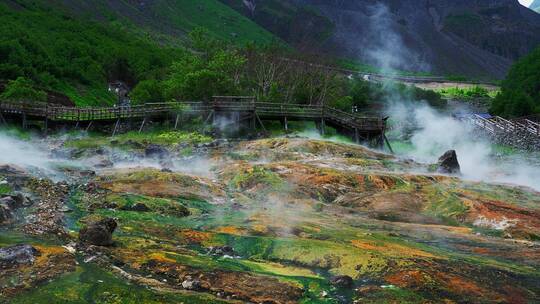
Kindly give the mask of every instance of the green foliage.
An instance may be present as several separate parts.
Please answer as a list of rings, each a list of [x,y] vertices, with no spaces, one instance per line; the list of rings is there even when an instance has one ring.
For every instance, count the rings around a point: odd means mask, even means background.
[[[241,189],[246,189],[258,184],[263,185],[270,188],[268,190],[272,191],[273,190],[278,191],[284,187],[285,187],[285,182],[275,173],[268,169],[261,166],[255,166],[244,172],[241,172],[234,176],[229,185],[234,189],[240,190]]]
[[[457,99],[467,100],[479,98],[491,98],[488,90],[480,86],[475,86],[468,88],[457,88],[459,87],[443,89],[438,92],[446,97]]]
[[[423,101],[434,107],[442,107],[446,106],[446,102],[439,93],[431,90],[426,90],[413,86],[405,85],[400,83],[394,85],[393,93],[398,95],[403,96],[413,101]]]
[[[129,94],[133,104],[156,103],[163,102],[165,101],[165,97],[163,93],[163,87],[162,83],[155,79],[145,80],[138,83]]]
[[[121,80],[130,84],[153,77],[169,65],[179,53],[171,49],[162,47],[131,34],[112,24],[108,25],[72,18],[54,11],[36,8],[29,6],[25,9],[16,10],[0,3],[0,14],[2,21],[0,25],[0,59],[0,80],[13,80],[23,77],[32,81],[36,86],[64,93],[81,105],[87,105],[85,96],[89,90],[100,90],[100,94],[93,91],[92,96],[106,97],[101,103],[111,103],[115,100],[113,96],[106,93],[108,80]]]
[[[507,77],[502,84],[501,92],[495,99],[490,110],[494,114],[506,117],[517,117],[540,113],[540,48],[538,48],[530,54],[520,60],[512,66]]]
[[[47,93],[41,90],[35,89],[33,83],[29,80],[23,77],[19,77],[15,80],[10,80],[4,91],[0,96],[0,99],[16,101],[36,101],[43,102],[47,100]]]
[[[109,145],[114,145],[119,148],[132,149],[134,148],[134,143],[139,145],[141,149],[148,143],[153,143],[163,145],[173,145],[183,143],[191,144],[191,145],[210,142],[213,138],[196,132],[166,131],[157,130],[141,133],[134,131],[117,135],[113,143],[111,143],[110,137],[105,135],[92,134],[91,136],[81,138],[76,135],[75,138],[67,140],[64,144],[68,147],[83,149],[88,149],[101,147]]]
[[[219,41],[212,38],[207,31],[197,29],[191,35],[194,47],[200,52],[200,55],[194,54],[187,54],[171,65],[170,73],[164,83],[165,94],[168,99],[177,100],[210,100],[212,96],[218,95],[238,93],[240,84],[241,70],[245,63],[245,59],[237,50],[225,48]]]

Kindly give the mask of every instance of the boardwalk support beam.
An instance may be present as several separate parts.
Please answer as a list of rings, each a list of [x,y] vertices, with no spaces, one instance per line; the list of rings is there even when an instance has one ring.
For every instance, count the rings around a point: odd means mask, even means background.
[[[113,129],[112,137],[114,137],[115,136],[119,126],[120,122],[120,118],[118,118],[115,124],[114,131]]]
[[[44,122],[44,135],[47,136],[48,130],[48,117],[45,117]]]
[[[141,133],[143,129],[147,119],[147,117],[144,117],[144,118],[140,126],[138,133]]]
[[[22,128],[25,129],[27,128],[27,120],[26,113],[23,113],[22,116]]]
[[[0,111],[0,122],[5,125],[7,125],[7,122],[1,113]]]
[[[90,121],[88,125],[85,130],[87,133],[89,131],[92,125],[93,121]]]
[[[178,114],[177,113],[174,127],[175,131],[178,127],[179,120],[180,118],[180,114]]]

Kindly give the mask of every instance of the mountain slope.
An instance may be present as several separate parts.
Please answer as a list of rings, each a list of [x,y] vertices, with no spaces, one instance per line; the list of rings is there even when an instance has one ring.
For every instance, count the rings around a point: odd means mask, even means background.
[[[183,0],[148,0],[144,1],[126,0],[52,0],[48,1],[40,0],[36,1],[26,0],[7,0],[7,3],[15,7],[33,7],[37,6],[45,9],[62,11],[67,14],[80,18],[90,19],[108,23],[112,22],[121,24],[127,30],[145,35],[150,34],[156,39],[169,43],[182,43],[187,33],[198,27],[205,27],[212,35],[236,44],[244,44],[249,42],[268,43],[276,39],[271,33],[227,6],[216,0],[203,0],[199,1]]]
[[[387,68],[431,72],[435,74],[458,74],[472,77],[493,78],[503,78],[513,61],[529,52],[540,43],[540,16],[521,6],[516,0],[486,0],[478,1],[458,0],[454,1],[438,0],[383,0],[376,4],[367,0],[350,1],[306,0],[295,0],[288,3],[315,11],[332,22],[332,32],[328,35],[320,35],[318,40],[309,47],[304,48],[337,56],[342,56]],[[247,15],[245,7],[242,12],[260,24],[265,25],[257,17],[265,7],[265,1],[255,0],[246,0],[244,5],[252,11]],[[273,0],[271,2],[286,2],[281,0]],[[233,2],[221,0],[226,3]]]

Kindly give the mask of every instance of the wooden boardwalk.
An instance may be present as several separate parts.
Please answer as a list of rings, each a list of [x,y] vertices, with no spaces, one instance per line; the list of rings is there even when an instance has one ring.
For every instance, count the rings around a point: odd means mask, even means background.
[[[474,114],[467,116],[461,119],[483,131],[500,143],[507,144],[519,148],[523,148],[527,150],[533,150],[540,151],[540,123],[532,118],[530,117],[508,120],[499,116],[495,116],[488,118]]]
[[[85,122],[117,122],[127,120],[142,120],[141,130],[146,120],[156,120],[166,117],[176,116],[175,128],[178,123],[178,117],[184,115],[200,115],[206,118],[206,122],[214,121],[221,115],[236,113],[240,116],[251,120],[254,128],[258,122],[264,130],[263,120],[279,120],[288,128],[288,120],[315,121],[322,134],[326,125],[333,127],[340,133],[350,136],[358,143],[365,141],[377,141],[378,145],[384,145],[386,124],[385,119],[377,117],[364,117],[341,111],[337,109],[321,105],[282,104],[278,103],[258,102],[252,97],[223,96],[214,98],[213,102],[198,102],[150,103],[124,107],[90,107],[86,108],[58,106],[45,104],[0,101],[0,112],[7,116],[21,119],[24,127],[28,120],[44,120],[46,129],[48,123],[63,124],[79,124]]]

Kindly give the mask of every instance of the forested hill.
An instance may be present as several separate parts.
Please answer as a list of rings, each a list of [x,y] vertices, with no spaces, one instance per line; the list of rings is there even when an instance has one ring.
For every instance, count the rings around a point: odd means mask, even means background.
[[[170,66],[191,51],[189,33],[200,26],[206,27],[205,35],[223,40],[226,45],[245,45],[251,43],[262,45],[273,43],[280,40],[253,22],[218,1],[150,1],[133,3],[126,1],[97,1],[75,0],[65,1],[57,0],[45,1],[9,0],[0,2],[0,59],[0,94],[10,81],[19,81],[10,85],[11,90],[4,92],[6,98],[29,98],[35,100],[45,100],[82,105],[95,105],[114,102],[117,98],[107,90],[107,82],[120,80],[132,88],[141,81],[160,80],[166,76]],[[41,89],[36,92],[32,88]]]

